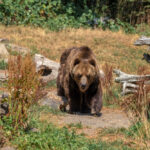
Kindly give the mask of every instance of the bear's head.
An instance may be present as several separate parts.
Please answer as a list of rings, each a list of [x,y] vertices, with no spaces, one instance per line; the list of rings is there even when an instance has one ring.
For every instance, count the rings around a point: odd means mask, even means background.
[[[93,59],[82,59],[76,58],[74,61],[73,67],[72,68],[72,72],[71,72],[73,80],[75,81],[78,86],[80,90],[80,91],[84,93],[95,80],[98,76],[98,71],[95,60]]]

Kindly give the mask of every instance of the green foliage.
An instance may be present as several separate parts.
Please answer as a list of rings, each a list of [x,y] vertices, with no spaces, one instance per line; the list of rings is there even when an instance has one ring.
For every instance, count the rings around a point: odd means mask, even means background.
[[[46,85],[45,87],[48,88],[55,87],[56,89],[56,80],[51,80],[53,81],[49,81]]]
[[[47,0],[43,1],[37,0],[19,0],[15,1],[11,0],[3,0],[0,4],[0,20],[3,24],[8,25],[15,24],[17,25],[22,24],[26,25],[29,24],[42,27],[46,27],[52,30],[57,30],[63,29],[67,27],[78,27],[86,24],[87,21],[95,15],[88,9],[86,7],[82,9],[80,8],[78,12],[77,7],[78,9],[79,5],[78,3],[76,7],[75,6],[73,2],[64,2],[60,0],[52,0],[54,1]]]
[[[57,128],[57,127],[50,123],[45,122],[41,122],[38,120],[39,116],[40,115],[34,115],[38,113],[37,112],[35,113],[36,109],[39,113],[45,111],[44,107],[40,108],[37,105],[37,108],[34,107],[28,126],[29,126],[27,130],[20,130],[19,132],[19,136],[15,135],[12,141],[12,142],[17,148],[23,150],[46,149],[69,150],[77,150],[75,149],[84,150],[97,150],[102,149],[106,150],[108,149],[112,150],[116,150],[116,148],[121,150],[122,148],[125,149],[131,149],[131,148],[127,146],[121,141],[109,142],[105,143],[100,140],[91,140],[87,139],[82,135],[77,135],[74,129],[70,131],[65,127],[61,128]],[[82,127],[80,123],[76,125],[72,124],[71,126],[75,127],[80,128]],[[36,132],[32,132],[33,127],[38,129],[38,131]],[[9,132],[9,130],[7,127],[7,132]]]
[[[124,29],[126,33],[135,33],[135,29],[128,23],[119,20],[117,15],[117,8],[119,4],[115,0],[112,4],[110,1],[98,0],[91,1],[87,0],[81,1],[72,0],[71,2],[66,0],[47,0],[43,1],[39,0],[19,0],[15,1],[11,0],[2,0],[0,4],[0,22],[6,25],[33,25],[35,26],[47,28],[54,31],[57,31],[68,28],[91,27],[101,27],[104,29],[109,29],[113,31],[117,31],[121,28],[123,28]],[[108,18],[112,18],[114,19],[109,19],[105,21],[101,21],[100,17],[105,17],[106,15]]]
[[[0,63],[0,69],[3,70],[7,69],[8,65],[8,63],[7,63],[3,60],[1,60]]]
[[[54,126],[55,125],[50,124],[38,123],[34,121],[35,122],[31,124],[36,124],[36,126],[41,131],[34,133],[30,131],[29,131],[18,137],[17,136],[13,142],[13,144],[17,145],[18,149],[26,150],[39,149],[46,149],[69,150],[74,150],[78,149],[83,150],[97,150],[101,149],[108,150],[106,149],[115,150],[116,148],[119,149],[132,149],[127,146],[124,145],[122,141],[117,141],[110,143],[108,142],[106,143],[99,140],[98,142],[93,140],[89,140],[84,137],[85,136],[78,135],[76,134],[74,130],[73,130],[69,132],[67,128],[64,127],[64,128],[59,129]]]
[[[62,150],[77,150],[75,149],[84,150],[97,150],[101,149],[106,150],[116,150],[116,149],[120,150],[125,149],[123,150],[128,150],[132,149],[123,142],[120,140],[115,141],[111,142],[104,142],[99,139],[100,140],[91,140],[86,138],[82,135],[77,135],[74,129],[73,130],[69,130],[65,127],[61,128],[57,128],[57,127],[50,123],[44,122],[39,121],[40,112],[41,113],[49,113],[49,109],[46,107],[40,107],[36,105],[34,105],[30,110],[28,116],[28,125],[26,129],[19,127],[17,131],[17,135],[16,133],[12,135],[14,129],[12,125],[14,120],[10,117],[4,117],[1,121],[0,119],[0,124],[3,128],[3,136],[7,137],[7,140],[18,149],[25,150],[35,150],[33,149],[39,150],[43,149]],[[77,124],[70,124],[71,127],[82,128],[82,127],[81,123]],[[31,131],[33,130],[34,128],[38,130],[35,132]]]

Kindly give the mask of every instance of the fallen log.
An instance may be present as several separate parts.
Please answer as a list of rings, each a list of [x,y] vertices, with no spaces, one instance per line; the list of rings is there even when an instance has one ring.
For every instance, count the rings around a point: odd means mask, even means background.
[[[120,76],[116,78],[115,81],[116,82],[122,82],[120,83],[129,82],[134,82],[145,81],[150,80],[150,75],[133,75],[127,74],[119,70],[114,69],[113,72],[118,76]]]
[[[139,46],[146,45],[150,46],[150,38],[143,36],[142,36],[137,40],[135,41],[134,45]]]
[[[115,78],[115,82],[123,84],[122,85],[122,90],[121,94],[122,96],[127,94],[136,93],[138,91],[139,87],[138,83],[141,82],[143,82],[145,87],[145,85],[150,85],[150,75],[133,75],[125,73],[119,70],[114,69],[113,71],[118,77]]]
[[[38,54],[35,54],[34,59],[34,61],[36,65],[36,71],[40,73],[41,73],[41,79],[45,82],[49,82],[47,81],[53,80],[57,78],[59,66],[60,66],[59,63],[58,63],[54,61],[50,60],[42,55]]]

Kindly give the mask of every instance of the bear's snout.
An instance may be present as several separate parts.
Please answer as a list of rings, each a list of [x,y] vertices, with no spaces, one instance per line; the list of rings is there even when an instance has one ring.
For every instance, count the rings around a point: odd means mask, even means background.
[[[84,92],[86,91],[88,87],[87,88],[88,84],[87,81],[88,83],[87,78],[88,77],[84,76],[82,78],[81,76],[80,85],[80,89],[83,93]]]
[[[81,84],[81,88],[84,89],[85,89],[86,85],[87,84]]]

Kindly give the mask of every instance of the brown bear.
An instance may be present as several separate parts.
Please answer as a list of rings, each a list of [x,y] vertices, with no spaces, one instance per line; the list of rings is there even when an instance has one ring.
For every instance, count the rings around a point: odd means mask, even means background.
[[[85,46],[81,47],[78,47],[80,48],[75,47],[68,49],[62,53],[60,61],[60,66],[57,79],[57,93],[58,95],[63,97],[65,101],[63,105],[59,105],[61,110],[65,110],[67,105],[69,104],[69,111],[70,113],[79,112],[84,113],[99,114],[102,107],[102,91],[100,78],[100,74],[96,61],[96,59],[91,49]]]

